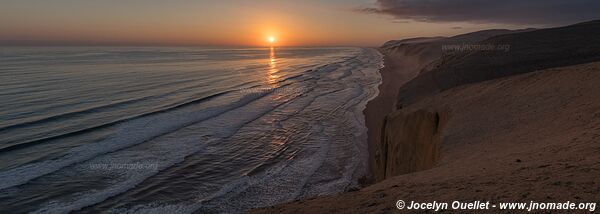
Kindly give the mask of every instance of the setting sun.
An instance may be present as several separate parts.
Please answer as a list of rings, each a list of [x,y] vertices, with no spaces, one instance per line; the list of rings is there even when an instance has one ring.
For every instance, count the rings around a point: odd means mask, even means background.
[[[274,43],[276,41],[275,37],[272,36],[268,37],[269,44],[270,43]]]

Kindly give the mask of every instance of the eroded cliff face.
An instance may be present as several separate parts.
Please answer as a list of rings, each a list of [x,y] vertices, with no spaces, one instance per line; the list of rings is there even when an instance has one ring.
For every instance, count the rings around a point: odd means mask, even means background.
[[[431,113],[440,112],[440,125],[438,133],[443,135],[438,163],[431,169],[392,177],[363,189],[332,196],[294,202],[261,210],[255,213],[383,213],[396,209],[393,205],[400,199],[418,201],[452,201],[458,199],[465,201],[474,201],[488,198],[497,201],[525,200],[542,201],[546,200],[561,201],[599,201],[600,195],[598,176],[600,172],[600,83],[600,62],[550,69],[467,85],[442,92],[403,108],[405,123],[413,123],[419,121],[430,121],[430,119],[416,119],[420,113],[409,115],[417,110],[424,109]],[[386,127],[399,126],[386,124]]]
[[[420,72],[412,79],[399,87],[393,112],[385,115],[385,120],[375,137],[369,136],[369,143],[376,142],[372,160],[372,171],[376,182],[392,176],[414,172],[433,167],[439,156],[440,139],[435,135],[439,135],[440,123],[436,127],[435,113],[422,110],[414,105],[422,100],[447,90],[468,84],[481,82],[519,74],[532,72],[547,68],[564,66],[591,62],[600,60],[600,37],[590,37],[589,31],[600,33],[600,21],[593,21],[564,27],[535,30],[528,29],[515,31],[503,30],[495,30],[481,31],[448,38],[408,40],[388,43],[383,49],[387,55],[397,54],[420,57],[417,65]],[[442,44],[464,44],[509,45],[510,51],[495,51],[477,50],[445,54],[439,57]],[[564,54],[574,52],[570,50],[577,50],[577,54]],[[404,71],[403,68],[393,67]]]
[[[369,163],[371,169],[372,175],[367,182],[380,181],[387,176],[384,164],[388,160],[381,160],[384,151],[387,151],[387,147],[383,149],[383,142],[382,133],[385,128],[383,122],[385,117],[391,115],[400,106],[409,106],[411,102],[401,102],[403,97],[410,97],[420,95],[421,90],[425,90],[432,87],[427,84],[436,84],[434,80],[424,78],[429,81],[421,81],[415,84],[411,83],[416,79],[423,79],[422,76],[427,77],[431,76],[428,72],[439,68],[443,61],[441,56],[448,57],[442,50],[444,45],[465,44],[474,44],[490,37],[506,34],[528,31],[530,30],[486,30],[450,37],[441,37],[419,38],[391,41],[383,45],[380,50],[384,55],[385,66],[381,71],[383,79],[379,89],[379,95],[368,103],[365,111],[365,119],[368,130],[368,138],[370,162]],[[408,171],[403,169],[398,171],[394,169],[399,164],[393,163],[389,172],[393,174]],[[412,87],[407,90],[400,90],[406,85],[415,85],[419,87]],[[423,164],[411,168],[409,171],[422,169]],[[393,158],[395,150],[389,156],[391,160],[397,160]],[[410,151],[398,153],[398,155],[410,153]],[[399,93],[404,93],[407,95],[399,97]],[[395,141],[391,138],[386,141],[390,142]],[[392,133],[393,129],[387,132]],[[422,85],[423,89],[419,88]],[[403,159],[396,159],[399,161]]]
[[[379,89],[379,93],[377,97],[369,101],[364,112],[365,116],[365,122],[368,128],[368,133],[369,165],[371,174],[365,183],[372,183],[376,180],[374,175],[376,148],[381,141],[381,134],[383,127],[383,122],[385,117],[396,109],[395,104],[400,86],[401,86],[415,77],[423,67],[439,57],[441,53],[441,49],[435,45],[426,44],[422,45],[414,44],[416,45],[407,44],[403,45],[402,41],[394,43],[398,46],[387,46],[381,49],[384,54],[385,67],[380,71],[383,79]]]
[[[386,116],[381,134],[381,142],[377,145],[375,157],[374,176],[377,182],[393,176],[429,169],[435,166],[439,159],[440,153],[441,135],[446,118],[445,114],[436,112],[432,112],[425,110],[419,110],[412,112],[406,112],[401,109],[394,112]]]

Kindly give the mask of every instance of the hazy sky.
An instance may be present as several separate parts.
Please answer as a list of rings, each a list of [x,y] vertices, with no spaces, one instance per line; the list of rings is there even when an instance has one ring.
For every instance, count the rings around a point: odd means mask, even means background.
[[[346,45],[377,46],[388,40],[422,36],[450,35],[490,28],[513,28],[550,26],[594,18],[596,11],[600,11],[598,0],[580,0],[562,1],[554,0],[534,1],[506,0],[502,1],[448,0],[306,0],[290,1],[276,0],[64,0],[0,0],[0,40],[89,41],[135,43],[157,43],[215,45],[265,45],[267,36],[276,36],[278,45]]]

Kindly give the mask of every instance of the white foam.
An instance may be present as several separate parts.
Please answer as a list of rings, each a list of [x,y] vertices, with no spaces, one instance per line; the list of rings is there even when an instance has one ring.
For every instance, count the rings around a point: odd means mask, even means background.
[[[210,142],[217,141],[229,137],[248,122],[254,120],[261,115],[271,111],[279,105],[286,102],[286,99],[280,99],[279,103],[271,101],[271,98],[265,96],[265,99],[253,99],[253,102],[248,104],[242,108],[233,109],[229,112],[193,125],[186,126],[183,130],[178,130],[186,133],[186,139],[182,139],[178,137],[176,132],[157,138],[143,144],[144,148],[140,149],[133,148],[107,154],[97,157],[89,161],[79,164],[84,166],[99,163],[115,162],[120,163],[132,163],[136,162],[153,163],[158,164],[158,171],[144,171],[140,172],[128,170],[125,170],[120,173],[112,172],[119,177],[112,178],[116,180],[122,179],[125,180],[114,184],[109,187],[104,189],[81,193],[69,197],[60,201],[52,201],[37,211],[41,213],[50,212],[64,212],[81,208],[99,203],[110,197],[126,191],[134,187],[149,177],[162,170],[181,162],[188,156],[202,149]],[[207,138],[207,136],[211,136],[209,140],[201,140]],[[295,95],[290,95],[290,99]]]
[[[234,109],[227,113],[208,120],[204,120],[206,112],[193,112],[180,115],[169,115],[129,122],[111,139],[73,151],[72,155],[53,161],[43,162],[39,165],[20,167],[24,171],[0,172],[0,182],[12,176],[25,176],[20,180],[10,181],[0,185],[0,189],[14,186],[74,164],[76,169],[81,170],[81,165],[109,162],[130,163],[134,162],[157,163],[156,169],[141,172],[124,170],[116,174],[115,183],[103,189],[81,192],[62,199],[49,202],[35,212],[40,213],[62,213],[75,210],[102,202],[109,198],[134,188],[149,177],[185,160],[186,157],[199,151],[208,152],[217,152],[219,148],[207,145],[232,135],[245,124],[280,107],[298,108],[309,113],[323,114],[319,119],[306,121],[311,122],[310,129],[302,130],[305,135],[296,137],[310,143],[295,159],[281,161],[258,173],[251,176],[244,176],[224,186],[218,191],[207,197],[203,192],[198,199],[180,204],[163,204],[155,203],[111,210],[120,213],[157,213],[174,212],[178,213],[213,212],[240,213],[254,207],[268,206],[311,195],[317,195],[343,191],[345,187],[353,183],[357,175],[365,172],[363,145],[367,139],[351,137],[346,144],[332,141],[337,128],[351,130],[354,136],[367,136],[362,113],[367,101],[376,96],[377,87],[381,80],[374,65],[381,64],[380,57],[375,50],[365,50],[359,57],[322,67],[316,71],[317,78],[315,91],[304,95],[294,94],[282,98],[280,94],[262,99],[253,98],[245,103],[241,102],[231,108],[239,107],[244,103],[244,108]],[[314,186],[307,187],[308,183],[321,175],[319,170],[327,160],[335,160],[337,152],[357,154],[350,156],[339,179],[325,183],[309,184]],[[142,144],[146,149],[124,148],[136,145],[156,136],[156,132],[169,133],[183,126],[187,129],[196,130],[197,134],[172,142],[168,135],[157,138]],[[336,127],[328,117],[338,117],[350,123],[350,127]],[[346,73],[350,71],[350,76],[336,74],[328,75],[333,72]],[[147,128],[142,124],[158,120],[161,123],[150,123]],[[345,97],[352,97],[347,104],[343,104]],[[297,111],[287,111],[288,115],[298,113]],[[204,139],[202,144],[198,144],[198,138]],[[287,101],[293,100],[298,103],[291,104]],[[197,121],[204,121],[198,124],[189,124]],[[133,128],[132,132],[122,131]],[[342,151],[349,147],[352,151]]]
[[[163,113],[142,118],[126,122],[120,125],[112,136],[105,140],[96,143],[86,144],[73,149],[66,155],[57,159],[42,161],[29,164],[0,172],[0,190],[26,183],[31,180],[36,178],[59,170],[73,164],[82,162],[106,153],[115,151],[142,143],[157,136],[174,131],[180,128],[196,122],[204,120],[213,116],[247,104],[259,97],[265,94],[258,96],[246,96],[234,103],[226,106],[219,106],[192,112],[178,114],[172,113]]]

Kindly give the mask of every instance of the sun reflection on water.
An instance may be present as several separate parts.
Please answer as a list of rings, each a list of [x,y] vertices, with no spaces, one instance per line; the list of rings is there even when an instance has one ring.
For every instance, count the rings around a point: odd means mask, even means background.
[[[276,74],[279,72],[279,71],[276,64],[277,61],[275,53],[275,49],[274,47],[270,47],[269,67],[268,74],[268,83],[272,85],[276,84],[280,76]]]

